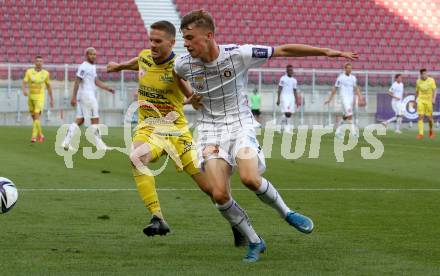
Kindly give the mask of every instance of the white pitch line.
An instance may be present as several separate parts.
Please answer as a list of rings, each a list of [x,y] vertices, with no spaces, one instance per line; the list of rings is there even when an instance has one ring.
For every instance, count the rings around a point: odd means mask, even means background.
[[[280,188],[279,191],[381,191],[400,192],[400,191],[407,192],[440,192],[440,188]],[[23,188],[18,191],[31,192],[35,191],[38,192],[40,191],[45,192],[112,192],[137,191],[137,189],[127,188],[123,189],[119,188],[80,188],[76,189],[72,188],[43,188],[39,189],[31,188]],[[157,191],[200,191],[199,189],[195,188],[158,188]],[[235,191],[248,191],[248,189],[242,188],[239,188],[231,190]]]

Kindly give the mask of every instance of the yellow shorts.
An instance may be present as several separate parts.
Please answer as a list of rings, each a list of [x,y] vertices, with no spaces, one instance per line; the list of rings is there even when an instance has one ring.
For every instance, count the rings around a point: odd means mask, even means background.
[[[433,110],[433,105],[431,101],[421,101],[419,100],[417,104],[417,113],[420,115],[432,116]]]
[[[29,96],[28,103],[29,112],[33,114],[40,113],[43,111],[44,105],[44,99],[31,99]]]
[[[152,134],[151,131],[144,129],[139,129],[135,131],[133,138],[133,142],[139,141],[147,143],[149,145],[151,152],[151,158],[150,162],[154,162],[159,159],[163,155],[168,154],[175,164],[177,172],[186,171],[190,176],[200,172],[196,166],[197,162],[197,153],[193,142],[191,133],[188,131],[179,136],[163,136],[156,134]]]

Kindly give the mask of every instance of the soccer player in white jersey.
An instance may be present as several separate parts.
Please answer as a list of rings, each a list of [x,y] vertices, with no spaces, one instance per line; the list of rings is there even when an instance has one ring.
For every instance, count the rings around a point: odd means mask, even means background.
[[[276,105],[280,106],[282,114],[281,125],[281,131],[291,132],[294,127],[292,123],[293,118],[291,119],[292,115],[295,113],[296,107],[300,105],[297,92],[297,80],[293,76],[293,66],[289,64],[286,68],[286,74],[281,77],[279,82],[278,91],[277,96],[278,94]]]
[[[349,124],[351,127],[352,135],[358,136],[353,120],[354,96],[354,92],[359,99],[359,103],[364,101],[360,91],[360,88],[357,84],[357,79],[352,73],[352,64],[348,62],[344,64],[344,73],[339,75],[329,97],[324,103],[328,105],[336,93],[338,88],[342,102],[343,119],[341,124]],[[341,138],[340,128],[337,129],[336,136]]]
[[[396,121],[395,130],[396,133],[401,133],[401,128],[403,117],[403,112],[404,108],[403,104],[404,92],[404,85],[402,81],[402,75],[400,74],[396,74],[395,76],[395,80],[389,90],[388,95],[392,98],[391,103],[394,113],[395,111],[395,116],[383,122],[383,123],[386,127],[389,123]]]
[[[314,223],[308,218],[289,209],[273,185],[260,175],[265,169],[265,162],[263,154],[256,138],[253,116],[245,98],[248,69],[262,64],[273,57],[318,56],[357,58],[356,54],[296,44],[290,44],[274,47],[250,45],[218,45],[215,40],[215,26],[212,15],[202,10],[188,13],[182,19],[180,29],[183,33],[184,45],[189,53],[177,59],[174,66],[176,78],[179,82],[182,90],[187,90],[186,81],[190,83],[192,90],[183,93],[189,97],[189,101],[195,108],[199,108],[197,148],[200,165],[204,173],[208,178],[209,185],[206,190],[211,196],[221,214],[249,240],[248,251],[244,259],[245,262],[255,262],[265,250],[265,243],[254,230],[246,213],[230,195],[230,180],[233,168],[237,169],[242,183],[251,190],[265,203],[271,206],[292,226],[304,233],[312,233]]]
[[[104,90],[114,94],[114,89],[107,86],[101,81],[98,79],[96,71],[96,50],[92,47],[90,47],[85,50],[86,60],[79,67],[77,71],[71,101],[71,105],[76,107],[76,120],[69,127],[65,138],[62,144],[62,148],[69,149],[71,140],[76,129],[84,123],[84,118],[87,117],[91,119],[91,125],[96,128],[94,132],[95,136],[96,146],[99,149],[105,149],[107,148],[105,144],[102,140],[97,126],[99,122],[98,102],[96,98],[96,86]]]

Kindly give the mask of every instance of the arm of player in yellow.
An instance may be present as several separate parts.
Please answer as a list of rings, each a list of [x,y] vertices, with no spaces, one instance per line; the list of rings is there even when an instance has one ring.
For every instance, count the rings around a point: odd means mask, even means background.
[[[54,106],[53,92],[50,82],[50,77],[49,72],[47,76],[47,77],[45,81],[45,82],[47,89],[49,97],[49,103],[51,108],[55,107]]]
[[[345,52],[328,48],[321,48],[303,44],[286,44],[275,47],[272,57],[297,57],[316,56],[339,57],[343,57],[352,60],[358,59],[358,54],[351,52]]]
[[[359,100],[362,100],[363,98],[362,96],[360,87],[357,85],[356,84],[355,91],[355,92]]]
[[[122,63],[110,62],[108,63],[107,68],[107,72],[118,72],[124,70],[128,70],[137,71],[139,70],[138,61],[138,57],[136,57]]]
[[[419,95],[419,81],[417,81],[416,84],[416,95],[415,99],[417,100],[417,99]]]
[[[28,96],[26,89],[26,85],[29,80],[28,71],[26,71],[25,76],[23,79],[22,84],[22,92],[24,96]]]

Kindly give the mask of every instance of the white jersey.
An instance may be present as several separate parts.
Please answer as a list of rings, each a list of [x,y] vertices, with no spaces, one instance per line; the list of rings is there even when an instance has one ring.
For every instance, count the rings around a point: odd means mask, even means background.
[[[79,83],[79,87],[77,95],[77,100],[88,101],[96,100],[96,89],[95,80],[97,76],[96,70],[96,66],[86,61],[84,61],[78,68],[76,76],[83,80]]]
[[[394,98],[392,98],[392,101],[401,102],[403,101],[404,86],[403,83],[399,83],[395,81],[392,85],[389,91],[393,93],[393,95],[400,98],[400,100],[398,100]]]
[[[342,99],[347,99],[351,98],[351,100],[354,96],[354,89],[357,85],[357,80],[355,76],[351,74],[349,75],[345,75],[347,74],[343,73],[338,76],[338,77],[335,84],[335,87],[339,88],[339,92]]]
[[[273,55],[273,48],[268,46],[248,45],[219,45],[220,52],[217,59],[209,63],[205,63],[198,58],[192,58],[189,54],[179,57],[175,62],[174,68],[176,73],[181,77],[189,81],[195,93],[203,96],[202,101],[204,106],[198,119],[199,125],[199,131],[225,131],[230,132],[237,131],[245,127],[253,127],[254,119],[246,99],[247,73],[249,68],[256,67],[266,62]]]
[[[294,97],[293,91],[297,89],[297,80],[293,77],[289,77],[286,73],[285,75],[281,77],[279,82],[279,86],[282,87],[281,93],[281,97]]]

